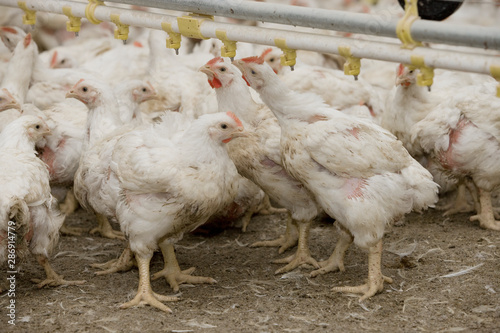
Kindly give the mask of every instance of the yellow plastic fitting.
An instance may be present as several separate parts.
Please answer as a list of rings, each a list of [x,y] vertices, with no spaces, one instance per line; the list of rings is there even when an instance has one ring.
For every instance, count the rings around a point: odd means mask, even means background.
[[[179,17],[177,17],[177,20],[180,33],[185,36],[190,38],[201,39],[210,39],[207,37],[205,37],[201,34],[200,27],[203,21],[208,20],[213,20],[213,16],[209,15],[197,14],[191,13],[191,14]]]
[[[491,65],[490,68],[491,75],[495,78],[498,82],[496,93],[496,96],[500,98],[500,66],[498,65]]]
[[[30,25],[31,25],[33,28],[36,23],[36,11],[32,10],[28,8],[25,1],[18,1],[18,7],[24,11],[24,14],[22,18],[23,20],[23,24]]]
[[[221,56],[224,57],[229,57],[233,62],[235,55],[236,57],[236,41],[229,40],[227,37],[226,31],[224,30],[216,30],[216,37],[220,40],[222,41],[223,45],[221,48]]]
[[[338,49],[340,55],[346,59],[346,61],[344,64],[344,71],[345,75],[353,75],[355,80],[358,80],[358,76],[360,73],[361,63],[360,61],[361,59],[352,55],[351,50],[349,46],[339,46]]]
[[[72,11],[71,7],[67,6],[63,6],[62,10],[63,14],[67,16],[69,20],[66,23],[66,27],[67,31],[72,32],[74,32],[77,36],[81,28],[81,19],[80,17],[76,17],[72,15]]]
[[[276,38],[274,41],[275,45],[281,49],[283,53],[280,59],[282,67],[283,66],[290,66],[290,67],[293,72],[296,61],[296,50],[288,48],[285,39]]]
[[[417,76],[417,84],[421,86],[428,86],[429,92],[433,82],[434,72],[434,68],[425,65],[424,57],[417,55],[412,55],[410,59],[412,64],[408,68],[418,68],[420,72]]]
[[[402,43],[402,48],[409,49],[413,49],[418,46],[422,46],[422,43],[413,39],[411,35],[411,26],[416,20],[420,19],[418,12],[417,1],[419,0],[405,0],[405,13],[403,17],[399,21],[396,28],[396,33],[398,37]]]
[[[114,37],[115,39],[124,40],[124,44],[128,38],[129,30],[129,25],[123,24],[120,20],[120,15],[116,14],[111,14],[113,15],[110,15],[111,22],[113,22],[116,26],[115,30],[114,31]]]
[[[162,22],[161,25],[163,30],[168,33],[169,36],[166,41],[166,47],[171,49],[175,49],[176,54],[178,55],[178,51],[181,45],[181,34],[173,31],[172,26],[171,28],[171,23],[166,22]]]
[[[85,9],[85,13],[87,20],[93,24],[98,24],[102,22],[95,17],[95,11],[98,6],[104,5],[104,2],[99,0],[89,0],[89,2],[86,7]]]

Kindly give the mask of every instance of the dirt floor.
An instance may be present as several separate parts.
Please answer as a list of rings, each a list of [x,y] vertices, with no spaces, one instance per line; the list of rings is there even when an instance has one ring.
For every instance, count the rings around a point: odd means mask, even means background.
[[[148,306],[123,310],[118,306],[134,297],[138,283],[138,269],[105,276],[95,276],[90,264],[117,258],[123,249],[123,241],[88,236],[62,237],[52,259],[53,268],[68,279],[87,279],[86,285],[37,289],[30,279],[43,277],[43,269],[32,259],[23,264],[16,278],[16,327],[9,325],[5,309],[9,301],[7,293],[1,295],[0,331],[5,332],[300,332],[358,332],[367,331],[390,332],[500,332],[500,232],[480,229],[477,223],[468,221],[468,213],[445,218],[435,209],[422,214],[409,214],[402,225],[391,227],[384,238],[383,273],[395,280],[392,285],[386,284],[383,292],[362,303],[358,303],[358,296],[331,292],[332,286],[361,284],[367,275],[367,254],[353,245],[346,256],[346,270],[310,278],[311,267],[303,267],[282,275],[274,275],[274,271],[281,266],[270,261],[289,255],[294,248],[279,256],[276,248],[252,248],[247,245],[259,240],[277,238],[284,230],[284,215],[254,216],[246,234],[235,226],[213,234],[189,234],[177,245],[177,257],[182,268],[197,267],[195,274],[215,278],[219,283],[212,285],[182,285],[179,293],[180,301],[167,303],[174,313],[168,314]],[[318,259],[326,259],[334,248],[337,236],[331,220],[316,221],[311,231],[310,244],[312,255]],[[95,225],[93,217],[80,209],[70,219],[70,225],[88,227]],[[172,291],[163,278],[152,282],[153,289],[159,294],[172,295]],[[154,255],[150,271],[158,271],[163,267],[162,255]]]

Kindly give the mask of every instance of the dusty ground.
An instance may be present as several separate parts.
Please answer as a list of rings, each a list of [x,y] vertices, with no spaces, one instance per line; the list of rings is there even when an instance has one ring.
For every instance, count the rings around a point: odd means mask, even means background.
[[[500,332],[500,233],[480,229],[477,224],[469,222],[467,213],[443,219],[440,212],[431,210],[422,215],[410,214],[403,225],[391,227],[384,240],[383,272],[394,279],[394,283],[386,286],[384,291],[361,304],[351,295],[330,292],[332,286],[361,283],[367,274],[367,258],[364,252],[353,246],[346,256],[346,272],[326,274],[313,279],[308,277],[310,268],[301,268],[283,275],[272,274],[280,265],[272,264],[271,260],[290,254],[278,255],[276,248],[251,248],[246,246],[258,240],[275,238],[284,231],[283,216],[255,216],[245,234],[235,227],[213,235],[186,235],[177,248],[178,259],[182,268],[197,266],[195,274],[214,277],[219,283],[213,285],[183,285],[180,290],[180,301],[168,304],[174,314],[167,314],[150,307],[122,310],[117,307],[134,296],[138,281],[138,270],[104,276],[94,276],[95,269],[89,267],[90,263],[107,261],[118,256],[123,248],[123,242],[85,235],[80,237],[62,237],[52,259],[53,267],[68,279],[86,279],[86,285],[38,289],[29,280],[43,275],[43,271],[34,260],[26,262],[17,276],[16,293],[16,327],[8,326],[4,308],[9,300],[7,294],[1,295],[0,331],[25,332],[329,332],[359,332],[363,331],[400,332],[428,331],[433,332]],[[318,259],[326,259],[330,254],[338,237],[330,221],[319,221],[311,228],[311,253]],[[90,215],[80,209],[71,219],[71,225],[89,227],[95,223]],[[160,294],[173,294],[164,279],[153,281],[153,289]],[[163,265],[161,255],[154,255],[151,272],[159,271]]]

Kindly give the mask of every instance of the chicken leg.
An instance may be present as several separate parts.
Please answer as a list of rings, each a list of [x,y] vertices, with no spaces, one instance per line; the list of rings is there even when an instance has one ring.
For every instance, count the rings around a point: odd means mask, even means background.
[[[352,235],[348,232],[344,230],[339,228],[339,233],[340,237],[331,256],[326,261],[318,262],[321,268],[310,273],[310,277],[315,277],[319,275],[338,270],[343,271],[345,270],[344,265],[344,257],[347,250],[350,245],[353,241]]]
[[[321,267],[318,263],[310,254],[308,244],[309,232],[311,224],[311,221],[296,221],[299,231],[298,247],[296,253],[286,258],[280,259],[273,261],[273,263],[287,263],[287,265],[275,271],[275,274],[279,274],[290,271],[301,265],[305,264],[309,264],[319,269]]]
[[[150,261],[152,257],[152,253],[146,255],[142,255],[136,254],[135,257],[138,264],[139,270],[139,284],[138,291],[135,297],[130,301],[121,305],[120,308],[124,309],[129,308],[133,306],[142,305],[148,304],[161,310],[168,313],[172,313],[172,310],[160,301],[176,301],[179,299],[175,296],[167,296],[154,293],[152,290],[150,282],[150,271],[149,269]]]
[[[98,222],[98,227],[94,228],[90,230],[90,234],[99,233],[103,237],[113,239],[118,239],[125,240],[125,238],[122,232],[117,230],[113,230],[107,218],[103,215],[96,213],[96,217]]]
[[[57,274],[52,268],[49,262],[47,257],[44,255],[37,255],[36,257],[39,264],[44,268],[47,277],[45,280],[35,279],[31,280],[36,283],[38,288],[41,288],[45,286],[50,286],[71,285],[80,285],[85,283],[85,280],[69,281],[64,280],[64,277]]]
[[[484,190],[479,188],[479,199],[481,208],[479,214],[470,217],[470,221],[479,221],[482,228],[500,231],[500,221],[495,220],[492,206],[491,197],[491,192]]]
[[[272,206],[268,195],[266,193],[261,202],[255,210],[249,208],[242,219],[242,231],[245,233],[250,222],[252,217],[254,214],[265,215],[271,215],[279,213],[284,213],[288,210],[284,208],[276,208]]]
[[[75,196],[74,195],[72,187],[71,189],[67,191],[64,202],[59,205],[60,212],[67,216],[71,214],[78,208],[79,204]],[[69,227],[66,223],[66,219],[60,229],[61,234],[65,235],[74,236],[78,236],[82,235],[82,233],[88,230],[84,228],[73,227]]]
[[[290,213],[288,213],[287,216],[285,233],[278,238],[273,240],[255,242],[249,246],[252,247],[275,247],[280,246],[278,253],[281,254],[290,248],[296,245],[299,239],[297,227],[293,222]]]
[[[123,272],[127,271],[131,269],[137,265],[132,252],[128,246],[122,253],[118,259],[113,259],[105,263],[99,264],[91,264],[91,267],[96,268],[102,269],[103,270],[95,273],[97,275],[104,275],[113,273],[118,272]]]
[[[458,213],[464,213],[474,211],[474,206],[469,204],[467,200],[466,191],[466,186],[462,181],[458,186],[456,196],[454,200],[449,204],[438,208],[446,211],[442,215],[445,216],[452,215]]]
[[[190,275],[194,272],[195,268],[196,267],[192,267],[186,270],[181,271],[175,254],[174,245],[166,242],[162,242],[160,246],[164,259],[165,264],[164,269],[156,273],[152,276],[152,280],[155,280],[163,276],[167,281],[173,290],[176,292],[179,290],[179,284],[186,283],[197,284],[206,283],[213,284],[218,282],[212,278],[208,277],[194,276]]]
[[[353,286],[336,287],[332,288],[332,291],[339,292],[345,292],[363,294],[359,300],[360,302],[369,298],[379,292],[383,291],[384,282],[391,283],[393,282],[392,278],[387,277],[382,275],[381,268],[382,244],[382,239],[377,244],[369,248],[368,269],[369,267],[368,276],[368,280],[365,284],[358,286],[351,287]]]

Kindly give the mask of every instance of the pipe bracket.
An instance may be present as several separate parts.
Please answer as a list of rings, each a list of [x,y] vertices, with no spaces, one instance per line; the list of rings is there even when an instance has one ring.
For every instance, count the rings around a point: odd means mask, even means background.
[[[420,19],[418,12],[417,1],[419,0],[405,0],[405,13],[403,17],[398,21],[396,28],[396,33],[397,37],[401,40],[402,44],[401,48],[408,49],[413,49],[418,46],[422,46],[422,43],[413,39],[411,35],[411,26],[415,21]]]
[[[229,57],[233,62],[235,55],[236,57],[236,41],[229,40],[227,37],[226,31],[224,30],[216,30],[216,37],[220,40],[222,41],[223,45],[221,48],[221,56],[224,57]]]
[[[352,55],[351,50],[349,46],[339,46],[338,49],[340,55],[346,59],[346,61],[344,64],[344,74],[347,75],[353,75],[355,80],[358,80],[358,76],[360,73],[361,63],[360,61],[361,59]]]
[[[129,32],[129,25],[123,24],[120,20],[120,15],[118,14],[111,14],[110,17],[111,22],[115,24],[116,26],[115,30],[114,31],[114,37],[115,39],[124,40],[124,44],[128,38]]]
[[[18,1],[18,7],[24,11],[24,14],[22,18],[23,20],[23,24],[30,25],[31,25],[33,28],[36,23],[36,11],[32,10],[28,8],[25,1]]]
[[[176,54],[178,54],[178,51],[181,45],[181,34],[176,32],[172,29],[171,23],[167,22],[161,22],[161,26],[164,31],[168,33],[168,37],[166,41],[166,47],[171,49],[175,49]]]
[[[197,14],[192,13],[188,15],[177,17],[177,20],[180,33],[185,36],[190,38],[201,39],[210,39],[207,37],[205,37],[201,34],[200,27],[203,21],[208,20],[213,20],[213,16],[209,15]]]
[[[72,14],[72,10],[70,6],[65,6],[62,8],[63,14],[67,16],[69,20],[66,23],[66,28],[68,32],[73,32],[77,34],[80,30],[81,26],[81,18],[77,17]]]
[[[283,53],[280,59],[282,67],[283,66],[290,66],[290,67],[293,72],[296,61],[296,50],[288,48],[286,42],[286,40],[281,38],[276,38],[274,41],[275,45],[281,49]]]
[[[89,0],[89,2],[86,7],[85,10],[85,15],[88,21],[92,23],[93,24],[99,24],[103,21],[98,20],[95,16],[95,11],[98,6],[104,5],[104,2],[99,0]]]

